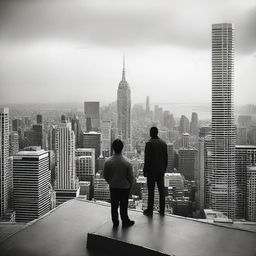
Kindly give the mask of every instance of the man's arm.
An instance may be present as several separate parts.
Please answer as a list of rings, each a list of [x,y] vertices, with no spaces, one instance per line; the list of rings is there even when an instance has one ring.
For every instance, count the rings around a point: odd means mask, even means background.
[[[130,184],[130,186],[131,188],[134,182],[133,167],[131,163],[129,163],[128,168],[127,179]]]
[[[144,163],[143,174],[146,178],[147,177],[149,170],[150,164],[151,154],[150,145],[147,141],[145,148],[144,159]]]
[[[109,182],[109,178],[110,172],[109,164],[107,161],[104,165],[103,172],[103,176],[107,182]]]
[[[164,171],[166,171],[168,163],[168,154],[167,149],[167,145],[165,142],[164,147],[164,169],[165,167]]]

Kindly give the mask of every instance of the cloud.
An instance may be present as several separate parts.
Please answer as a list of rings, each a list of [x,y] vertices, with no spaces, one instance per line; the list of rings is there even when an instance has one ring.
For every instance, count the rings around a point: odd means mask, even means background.
[[[153,0],[131,0],[127,1],[117,0],[82,0],[41,0],[25,0],[7,0],[2,2],[0,9],[0,41],[15,43],[48,39],[57,39],[69,41],[73,41],[79,44],[86,44],[112,47],[121,46],[127,46],[176,45],[195,48],[210,48],[211,32],[211,24],[221,22],[231,22],[238,23],[237,27],[247,31],[245,36],[239,29],[238,34],[238,38],[246,38],[246,40],[242,40],[239,48],[242,51],[253,51],[256,44],[255,33],[255,22],[256,16],[251,1],[218,0],[212,1],[199,0],[193,1],[183,0],[175,1],[163,0],[159,1]]]

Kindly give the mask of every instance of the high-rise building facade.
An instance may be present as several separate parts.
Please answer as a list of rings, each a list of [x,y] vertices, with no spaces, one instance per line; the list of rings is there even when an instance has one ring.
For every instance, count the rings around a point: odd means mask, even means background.
[[[87,132],[83,133],[83,147],[86,148],[90,148],[95,150],[95,164],[97,159],[101,154],[101,133],[90,131],[92,132]]]
[[[0,108],[0,218],[4,216],[7,212],[8,206],[8,201],[10,196],[11,190],[9,186],[10,182],[9,181],[10,177],[9,162],[8,157],[9,159],[9,109],[7,108]]]
[[[213,210],[220,211],[225,214],[230,218],[235,218],[236,206],[236,186],[235,161],[236,129],[234,119],[234,103],[233,99],[234,81],[234,77],[233,73],[234,69],[234,57],[233,34],[234,28],[233,24],[227,23],[220,24],[213,24],[212,27],[212,142],[210,170],[211,172],[210,206]]]
[[[16,221],[21,222],[28,222],[38,218],[50,211],[50,179],[49,160],[49,156],[48,152],[36,147],[31,147],[25,149],[13,157],[13,180],[14,202],[14,209],[16,213]]]
[[[239,219],[245,219],[246,217],[246,208],[247,178],[247,167],[250,166],[256,166],[256,146],[248,145],[236,145],[236,177],[237,187],[236,208],[236,218]]]
[[[75,143],[76,147],[82,147],[83,141],[83,135],[81,127],[79,120],[80,119],[76,116],[75,116],[71,118],[72,131],[73,129],[75,136]]]
[[[99,102],[95,102],[92,101],[88,102],[84,102],[84,112],[85,114],[87,131],[94,131],[98,132],[100,127],[100,119],[99,106]]]
[[[110,196],[109,185],[104,178],[100,178],[100,175],[98,174],[96,174],[96,177],[94,183],[94,199],[97,200],[103,201],[110,202]]]
[[[191,149],[181,149],[177,152],[179,152],[179,166],[178,168],[180,173],[183,174],[186,179],[192,181],[190,180],[195,180],[195,173],[197,172],[198,164],[198,153],[197,149],[193,148],[189,148]]]
[[[193,135],[198,136],[199,131],[198,122],[198,114],[196,112],[192,112],[192,114],[190,126],[190,134]]]
[[[168,143],[167,146],[168,161],[167,166],[167,172],[169,173],[173,172],[174,166],[174,145],[172,143]]]
[[[190,137],[189,133],[183,133],[182,136],[182,148],[185,149],[189,149],[190,145],[189,139],[190,141]]]
[[[36,119],[37,124],[43,124],[43,116],[41,114],[37,114]]]
[[[18,153],[19,149],[19,136],[17,132],[14,131],[10,133],[9,136],[9,152],[10,156],[12,156]]]
[[[95,172],[95,168],[93,168],[93,164],[94,160],[92,156],[78,156],[75,158],[76,164],[76,176],[78,177],[79,181],[83,181],[90,180],[93,176],[94,178]]]
[[[29,146],[41,146],[42,148],[43,144],[43,128],[42,124],[37,124],[33,125],[30,132],[29,133]]]
[[[75,138],[74,133],[71,128],[71,123],[60,123],[57,127],[55,133],[56,166],[56,189],[62,189],[60,190],[71,189],[76,189],[75,162]]]
[[[118,135],[123,142],[124,142],[125,148],[126,151],[130,151],[131,145],[131,95],[130,88],[126,80],[125,75],[125,63],[123,60],[123,66],[122,79],[119,84],[117,92],[117,121]]]
[[[245,127],[238,127],[237,130],[237,137],[236,141],[237,145],[246,145],[247,143],[247,128]]]
[[[101,126],[102,142],[102,155],[105,157],[109,157],[111,154],[111,132],[112,126],[111,121],[104,120],[101,122]]]
[[[247,184],[246,205],[247,205],[246,210],[246,218],[247,220],[252,222],[256,222],[256,166],[249,166],[247,169],[247,176],[246,180]]]
[[[182,115],[180,119],[180,124],[179,129],[180,133],[188,133],[189,131],[189,119],[184,115]]]

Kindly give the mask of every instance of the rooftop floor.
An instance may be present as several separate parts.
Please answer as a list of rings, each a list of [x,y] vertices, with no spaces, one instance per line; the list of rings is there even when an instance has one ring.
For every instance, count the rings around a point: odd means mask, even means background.
[[[129,211],[130,218],[136,221],[135,226],[125,229],[119,227],[116,231],[112,229],[112,225],[110,217],[110,207],[99,204],[75,199],[63,204],[51,212],[40,219],[27,226],[4,241],[0,245],[1,256],[12,255],[26,256],[33,255],[67,255],[78,256],[83,255],[96,256],[100,255],[107,256],[107,253],[102,252],[89,251],[86,247],[87,237],[87,233],[95,233],[131,244],[136,244],[172,255],[181,256],[186,255],[195,256],[205,255],[209,256],[214,255],[230,255],[256,256],[256,233],[227,228],[183,218],[171,216],[162,217],[155,213],[153,218],[149,218],[136,211]]]

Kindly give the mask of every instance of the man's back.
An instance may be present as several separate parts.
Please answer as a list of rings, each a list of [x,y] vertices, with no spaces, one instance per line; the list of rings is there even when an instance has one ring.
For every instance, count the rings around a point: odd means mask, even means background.
[[[145,154],[144,173],[148,174],[149,175],[153,175],[164,174],[166,170],[167,166],[168,157],[167,152],[167,145],[164,141],[157,137],[156,138],[152,138],[146,143]]]
[[[104,177],[107,181],[109,184],[111,188],[130,188],[133,182],[133,174],[132,165],[127,158],[124,157],[120,154],[115,154],[107,160],[104,166]]]

